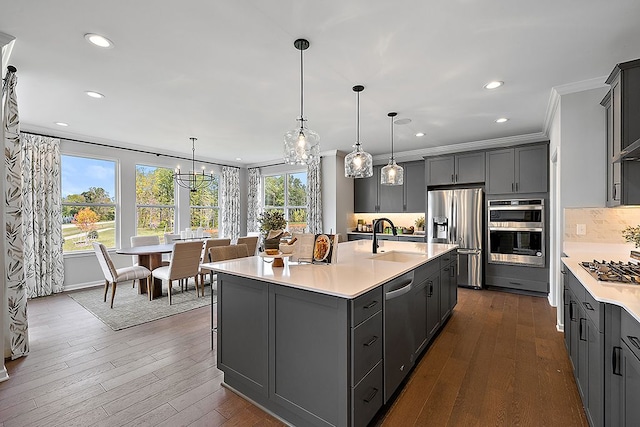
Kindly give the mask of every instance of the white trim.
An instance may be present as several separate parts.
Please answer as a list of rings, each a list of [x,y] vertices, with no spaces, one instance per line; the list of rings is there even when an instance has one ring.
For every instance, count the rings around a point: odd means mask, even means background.
[[[555,86],[551,89],[556,91],[559,95],[563,95],[580,92],[588,90],[606,87],[608,86],[605,82],[608,77],[607,75],[603,76],[590,79],[577,82],[570,83],[563,85]]]
[[[2,370],[0,370],[0,383],[9,379],[9,376],[7,371],[3,364],[2,366]]]
[[[70,285],[65,285],[64,288],[63,293],[70,292],[68,291],[73,291],[90,288],[100,286],[104,286],[104,278],[103,280],[96,282],[92,282],[78,283]]]

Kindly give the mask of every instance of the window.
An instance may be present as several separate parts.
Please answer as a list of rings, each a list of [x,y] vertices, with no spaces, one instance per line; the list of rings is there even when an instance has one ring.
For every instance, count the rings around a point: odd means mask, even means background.
[[[265,210],[276,210],[283,211],[288,222],[287,229],[291,232],[303,232],[307,229],[306,216],[307,176],[305,171],[296,173],[266,176],[264,178],[264,197],[263,202]]]
[[[109,248],[115,248],[116,224],[115,218],[116,214],[116,162],[112,161],[65,155],[61,155],[61,175],[62,209],[63,223],[62,228],[64,253],[79,251],[93,250],[91,243],[97,241],[102,243]]]
[[[202,188],[194,192],[190,192],[190,225],[192,229],[203,228],[204,232],[209,233],[211,237],[219,237],[219,205],[218,201],[219,183],[219,176],[215,175],[213,180],[210,186]]]
[[[138,165],[136,165],[136,215],[137,219],[136,232],[137,236],[148,235],[158,235],[162,239],[165,233],[172,233],[174,229],[175,202],[174,187],[173,170],[166,168]]]

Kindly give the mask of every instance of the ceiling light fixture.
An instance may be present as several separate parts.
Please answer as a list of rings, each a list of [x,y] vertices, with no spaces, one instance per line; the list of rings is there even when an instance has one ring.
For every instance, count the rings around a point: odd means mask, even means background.
[[[84,35],[85,39],[89,42],[96,46],[103,48],[112,48],[113,46],[113,42],[101,35],[92,33],[89,33]]]
[[[316,164],[319,160],[319,135],[314,131],[307,128],[305,122],[308,120],[304,117],[303,110],[303,88],[303,51],[309,47],[309,42],[304,39],[297,39],[294,43],[294,47],[300,51],[300,115],[296,120],[300,122],[298,127],[285,133],[284,138],[284,159],[285,163],[293,165],[298,164]]]
[[[502,117],[504,118],[499,118],[494,121],[497,123],[504,123],[508,121],[510,119]]]
[[[495,89],[500,87],[505,83],[502,81],[492,81],[484,85],[484,88],[487,89]]]
[[[382,168],[381,173],[381,185],[403,185],[403,168],[396,163],[394,156],[394,117],[398,114],[395,112],[391,112],[387,114],[391,120],[391,156],[388,164]]]
[[[197,173],[195,169],[195,142],[198,138],[192,137],[190,139],[192,143],[192,169],[187,173],[181,173],[179,166],[174,172],[174,180],[179,186],[187,189],[191,192],[196,192],[201,189],[210,186],[214,180],[214,176],[212,173],[206,174],[203,166],[202,173]]]
[[[104,95],[98,92],[92,91],[88,91],[84,92],[90,97],[97,99],[100,99],[105,97]]]
[[[63,122],[56,122],[53,124],[55,124],[59,126],[65,127],[70,126],[67,123]]]
[[[419,132],[414,135],[417,137],[421,137],[425,136],[425,133],[423,132]]]
[[[354,150],[345,157],[344,165],[345,171],[345,177],[352,178],[367,178],[373,176],[373,163],[371,154],[368,153],[362,150],[360,140],[360,129],[359,114],[360,110],[359,101],[360,92],[364,90],[364,86],[360,85],[355,85],[353,89],[357,96],[357,112],[356,135],[356,141]]]

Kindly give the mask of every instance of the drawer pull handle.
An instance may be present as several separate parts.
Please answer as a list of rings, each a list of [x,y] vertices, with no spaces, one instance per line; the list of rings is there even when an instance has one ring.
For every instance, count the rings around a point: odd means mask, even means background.
[[[587,339],[583,337],[583,329],[584,331],[583,324],[583,320],[587,320],[584,318],[580,318],[579,321],[579,339],[582,341],[587,341]]]
[[[427,282],[429,283],[429,290],[428,297],[432,297],[433,295],[433,282],[431,281]]]
[[[378,340],[378,336],[373,336],[369,341],[363,344],[364,346],[368,347],[372,345]]]
[[[577,320],[574,314],[574,307],[575,301],[570,301],[569,306],[569,311],[570,319],[571,321],[575,321]]]
[[[584,307],[588,310],[593,311],[594,311],[594,309],[592,305],[588,302],[583,302]]]
[[[612,370],[614,375],[622,376],[620,369],[620,353],[622,349],[621,347],[613,347],[612,358]]]
[[[378,389],[377,388],[373,388],[370,394],[362,400],[366,403],[370,403],[377,394],[378,393]]]
[[[510,281],[509,283],[513,285],[522,286],[522,284],[518,282],[516,282]]]
[[[627,336],[627,337],[632,344],[637,348],[640,349],[640,341],[637,337],[633,336]]]
[[[365,309],[369,309],[377,305],[379,301],[375,300],[364,306],[362,307]]]

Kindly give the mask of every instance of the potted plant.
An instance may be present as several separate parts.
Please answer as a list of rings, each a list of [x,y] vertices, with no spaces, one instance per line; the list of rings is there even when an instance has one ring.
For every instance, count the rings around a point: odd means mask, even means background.
[[[640,248],[640,225],[635,227],[630,226],[626,227],[622,232],[622,235],[625,240],[625,241],[634,243],[636,248]]]
[[[278,249],[280,238],[287,225],[287,221],[285,219],[283,211],[275,210],[263,211],[258,218],[259,227],[263,241],[263,245],[264,249]],[[281,232],[276,236],[269,236],[269,232],[273,230]]]
[[[423,216],[416,218],[415,223],[416,229],[419,231],[424,231],[425,221],[425,217]]]

